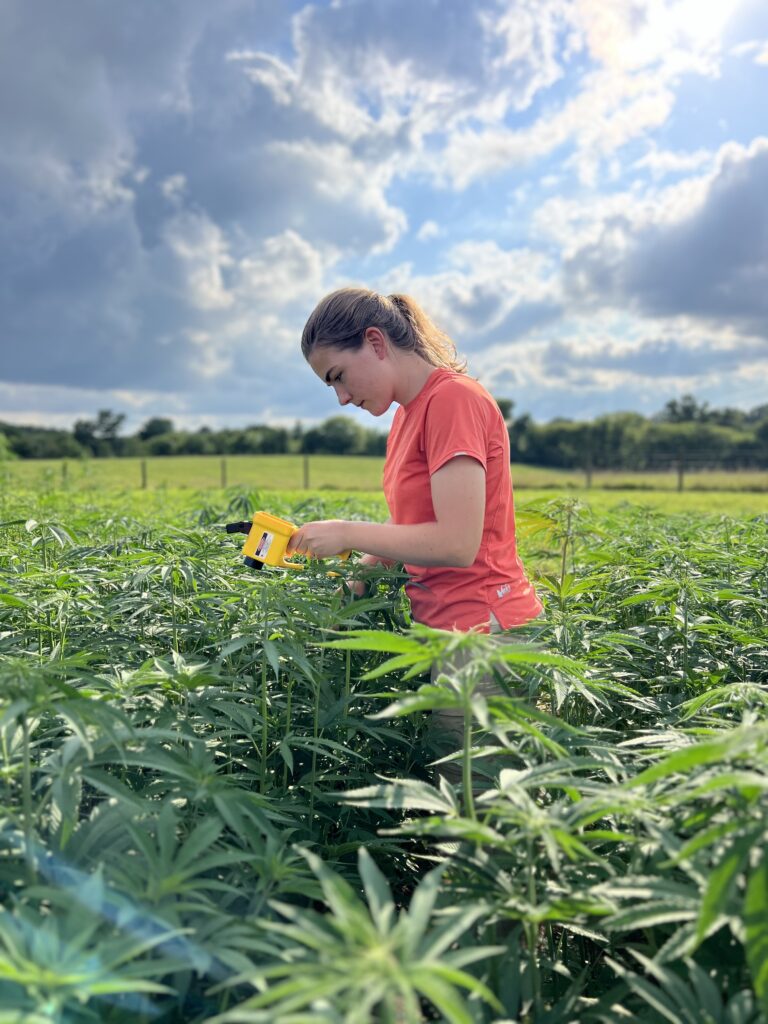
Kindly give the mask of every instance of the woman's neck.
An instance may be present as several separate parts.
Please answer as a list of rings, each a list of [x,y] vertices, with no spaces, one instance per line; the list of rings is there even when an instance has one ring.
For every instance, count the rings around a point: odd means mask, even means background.
[[[395,391],[395,401],[402,405],[408,405],[419,394],[434,371],[438,368],[415,353],[408,352],[406,353],[398,353],[398,381]]]

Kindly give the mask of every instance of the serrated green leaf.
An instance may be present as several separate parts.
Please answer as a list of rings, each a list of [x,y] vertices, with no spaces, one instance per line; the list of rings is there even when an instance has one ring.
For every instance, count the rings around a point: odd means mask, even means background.
[[[746,928],[746,953],[755,993],[764,1013],[768,1018],[768,856],[764,855],[759,864],[751,873],[748,880],[744,902],[744,920]]]

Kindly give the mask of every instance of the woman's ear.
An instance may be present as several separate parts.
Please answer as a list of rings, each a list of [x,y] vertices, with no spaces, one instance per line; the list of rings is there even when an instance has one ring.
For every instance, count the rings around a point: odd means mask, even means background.
[[[386,357],[388,350],[388,343],[386,335],[380,328],[371,326],[367,328],[364,333],[364,338],[372,347],[378,358],[382,359]]]

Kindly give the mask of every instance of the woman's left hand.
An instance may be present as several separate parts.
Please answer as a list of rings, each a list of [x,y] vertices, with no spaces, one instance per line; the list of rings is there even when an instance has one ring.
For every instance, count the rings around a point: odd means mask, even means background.
[[[342,520],[313,521],[305,524],[294,533],[288,541],[287,550],[288,554],[295,552],[317,558],[323,558],[340,554],[349,550],[350,546],[346,537],[347,522]]]

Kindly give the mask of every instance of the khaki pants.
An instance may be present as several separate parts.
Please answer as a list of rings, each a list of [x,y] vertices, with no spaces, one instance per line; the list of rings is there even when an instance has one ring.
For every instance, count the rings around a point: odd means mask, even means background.
[[[464,738],[464,713],[459,707],[432,710],[428,731],[428,739],[435,752],[436,759],[463,749]],[[471,659],[470,652],[456,651],[448,661],[434,664],[431,671],[431,682],[435,682],[441,673],[449,674],[463,668]],[[436,781],[443,777],[454,786],[462,782],[462,769],[460,760],[452,760],[435,765]],[[494,677],[489,675],[476,682],[473,692],[488,696],[500,695],[504,692]],[[501,634],[500,639],[505,643],[524,643],[529,638],[504,631],[495,616],[491,613],[490,634]],[[493,775],[506,765],[490,758],[484,758],[477,764],[483,775]],[[487,788],[477,779],[481,790]],[[477,739],[473,738],[473,745],[477,745]]]

